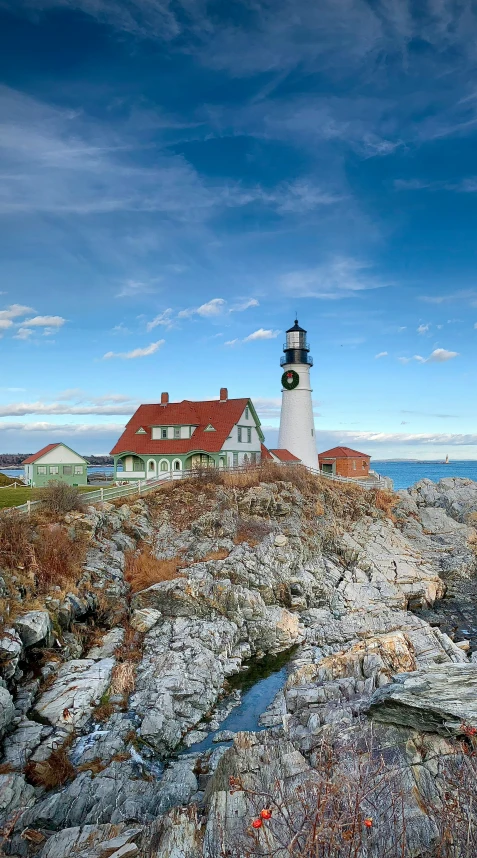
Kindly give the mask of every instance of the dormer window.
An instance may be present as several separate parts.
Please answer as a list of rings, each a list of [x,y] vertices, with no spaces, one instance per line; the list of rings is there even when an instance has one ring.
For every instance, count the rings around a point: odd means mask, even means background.
[[[138,435],[143,434],[147,434],[146,430],[142,427],[140,427],[136,432],[135,434]]]
[[[180,439],[181,435],[181,427],[179,426],[175,426],[174,429],[174,439]]]
[[[167,428],[161,428],[161,439],[167,439]]]
[[[205,432],[209,432],[216,431],[212,424],[208,424],[204,430]]]

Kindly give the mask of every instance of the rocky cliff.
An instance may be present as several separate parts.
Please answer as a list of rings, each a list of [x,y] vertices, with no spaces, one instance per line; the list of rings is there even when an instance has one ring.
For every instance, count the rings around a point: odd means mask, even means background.
[[[206,478],[168,485],[146,499],[115,506],[108,504],[68,515],[57,526],[87,549],[72,587],[56,580],[36,603],[25,604],[24,570],[4,567],[0,705],[3,757],[0,769],[0,810],[5,854],[46,858],[125,858],[132,855],[216,858],[223,856],[397,856],[464,855],[456,813],[450,840],[444,832],[445,807],[469,801],[458,786],[464,764],[470,794],[477,718],[477,667],[466,640],[457,641],[441,630],[434,604],[452,586],[454,595],[475,576],[477,484],[461,479],[422,482],[397,496],[327,483],[296,470],[276,469],[265,480]],[[241,699],[236,679],[248,663],[290,650],[288,677],[260,721],[265,730],[228,736],[205,750],[200,746]],[[42,526],[40,521],[32,538],[33,551]]]

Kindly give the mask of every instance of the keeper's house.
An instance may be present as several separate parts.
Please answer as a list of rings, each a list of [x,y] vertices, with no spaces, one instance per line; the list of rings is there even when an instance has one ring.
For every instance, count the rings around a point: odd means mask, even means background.
[[[261,457],[261,446],[264,438],[256,412],[250,398],[229,399],[227,388],[221,388],[219,400],[196,402],[186,400],[175,403],[169,402],[169,393],[162,393],[160,404],[141,405],[129,421],[122,435],[110,453],[114,457],[115,479],[150,479],[170,471],[176,472],[197,467],[234,467],[258,463]]]
[[[22,461],[26,482],[33,487],[44,487],[51,481],[61,481],[73,486],[87,486],[87,461],[62,442],[48,445],[35,454]]]
[[[319,467],[322,472],[344,477],[360,479],[368,478],[370,469],[370,456],[347,447],[341,446],[331,449],[319,454]]]

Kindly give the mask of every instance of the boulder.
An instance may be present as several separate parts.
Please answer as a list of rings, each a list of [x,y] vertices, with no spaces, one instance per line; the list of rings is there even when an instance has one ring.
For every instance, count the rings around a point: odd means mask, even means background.
[[[35,705],[35,711],[36,715],[48,721],[52,726],[61,727],[69,731],[73,731],[83,726],[90,716],[94,707],[99,703],[101,697],[110,684],[111,674],[114,664],[114,659],[109,658],[98,661],[90,659],[78,659],[65,663],[60,669],[52,686],[43,693]]]
[[[142,831],[141,827],[127,827],[122,823],[114,825],[109,824],[99,825],[87,825],[67,828],[51,836],[41,850],[39,858],[80,858],[109,858],[109,856],[117,856],[118,851],[127,846],[134,847],[135,843]],[[134,851],[129,854],[133,855],[138,851],[136,846]]]
[[[133,611],[130,621],[130,625],[136,630],[142,633],[149,631],[152,627],[158,623],[162,615],[161,612],[153,608],[143,608],[145,609]]]
[[[31,807],[35,799],[35,791],[33,787],[25,781],[24,775],[14,772],[8,774],[0,775],[0,825],[5,825],[9,823],[19,811]]]
[[[7,689],[0,686],[0,731],[3,731],[11,722],[14,716],[14,704],[11,695]]]
[[[437,732],[447,736],[451,734],[460,735],[465,734],[466,725],[477,727],[477,663],[454,663],[431,666],[426,669],[395,675],[391,683],[377,690],[371,699],[368,711],[369,715],[378,721],[400,725],[423,731]]]
[[[116,648],[120,646],[124,640],[125,632],[123,628],[113,628],[104,636],[101,644],[93,647],[87,653],[86,657],[95,660],[99,660],[113,657],[116,649]]]
[[[43,643],[47,646],[50,641],[52,626],[49,614],[45,611],[36,610],[27,613],[21,616],[15,621],[14,626],[20,637],[23,644],[26,648]]]
[[[0,666],[1,674],[4,679],[11,679],[14,675],[21,656],[23,647],[21,639],[14,628],[6,628],[0,638]]]

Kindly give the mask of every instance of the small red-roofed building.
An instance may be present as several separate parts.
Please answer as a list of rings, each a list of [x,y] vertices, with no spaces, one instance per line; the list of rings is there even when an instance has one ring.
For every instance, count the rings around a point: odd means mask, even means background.
[[[26,458],[22,463],[25,474],[25,480],[31,487],[42,487],[51,481],[61,481],[73,486],[87,486],[87,461],[64,443],[53,443],[46,446],[36,453]]]
[[[285,449],[270,449],[270,453],[274,461],[283,464],[301,464],[301,460],[289,451]]]
[[[227,388],[221,388],[219,400],[170,402],[168,393],[162,393],[160,403],[141,405],[128,422],[123,433],[111,452],[114,459],[115,479],[149,479],[163,475],[199,467],[230,468],[258,464],[263,454],[262,449],[264,438],[260,422],[252,402],[249,398],[229,399]]]
[[[360,452],[344,446],[339,446],[319,454],[318,458],[319,462],[319,468],[322,472],[339,476],[358,479],[368,478],[370,469],[370,461],[371,457],[367,454]]]

